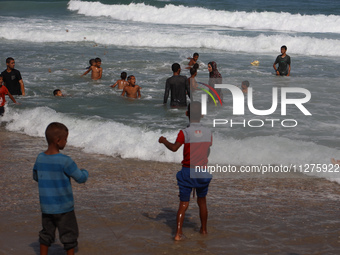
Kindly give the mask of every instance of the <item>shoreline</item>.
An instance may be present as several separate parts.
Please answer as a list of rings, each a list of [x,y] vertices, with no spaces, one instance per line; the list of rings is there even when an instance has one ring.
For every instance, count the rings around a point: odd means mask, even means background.
[[[84,185],[72,183],[75,200],[75,208],[80,232],[78,254],[187,254],[195,252],[201,254],[340,254],[340,222],[338,218],[338,209],[340,205],[340,195],[339,184],[320,178],[305,176],[298,178],[218,178],[212,180],[207,197],[209,215],[207,236],[202,236],[198,232],[200,226],[197,204],[193,198],[186,214],[183,231],[187,238],[180,242],[173,241],[178,203],[178,189],[175,176],[181,167],[180,163],[167,163],[117,158],[101,155],[84,153],[78,148],[66,146],[63,153],[72,157],[79,167],[87,169],[90,174],[88,182]],[[0,254],[39,254],[38,232],[41,230],[39,201],[37,184],[32,180],[32,168],[37,154],[46,149],[45,138],[37,138],[7,131],[4,127],[0,127],[1,173],[0,184],[2,196],[0,203]],[[57,239],[49,254],[63,254],[61,243]]]

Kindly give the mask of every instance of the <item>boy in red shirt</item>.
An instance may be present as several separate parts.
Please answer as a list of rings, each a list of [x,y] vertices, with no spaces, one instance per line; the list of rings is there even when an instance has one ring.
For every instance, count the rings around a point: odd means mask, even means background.
[[[6,94],[8,94],[8,95],[12,101],[16,104],[18,104],[14,98],[10,93],[6,87],[6,86],[3,85],[3,78],[4,77],[0,76],[0,115],[3,116],[4,112],[4,106],[6,102],[5,97]]]
[[[170,143],[165,137],[161,136],[159,139],[159,143],[163,143],[168,149],[174,152],[176,151],[184,144],[182,168],[176,175],[180,193],[180,202],[177,214],[177,229],[174,239],[178,241],[181,240],[183,235],[182,228],[186,211],[189,205],[191,191],[195,187],[197,194],[197,202],[199,207],[201,224],[200,233],[203,234],[207,234],[207,222],[208,212],[206,202],[206,196],[208,191],[208,187],[212,176],[208,173],[196,173],[196,166],[198,166],[202,169],[207,166],[210,147],[212,144],[212,135],[210,129],[207,128],[200,124],[201,114],[201,102],[193,102],[188,105],[188,110],[186,113],[190,122],[189,126],[179,132],[175,143]]]

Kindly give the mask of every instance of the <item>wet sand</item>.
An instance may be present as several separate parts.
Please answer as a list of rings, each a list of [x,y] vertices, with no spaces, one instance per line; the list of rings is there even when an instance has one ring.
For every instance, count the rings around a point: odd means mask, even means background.
[[[80,168],[86,168],[90,173],[90,177],[86,185],[73,184],[76,211],[80,232],[78,254],[86,255],[103,254],[220,254],[276,254],[295,255],[340,254],[340,185],[323,179],[305,176],[296,178],[216,178],[212,180],[207,198],[209,211],[208,236],[203,236],[198,233],[200,225],[197,205],[193,198],[187,212],[184,227],[185,240],[180,242],[173,241],[176,214],[178,203],[178,190],[174,174],[180,169],[180,164],[163,163],[110,157],[84,153],[78,148],[67,146],[63,153],[72,157]],[[37,183],[32,179],[32,168],[37,154],[46,149],[46,144],[44,138],[35,138],[20,134],[9,132],[0,126],[0,188],[1,192],[0,207],[0,254],[39,254],[38,232],[41,228]],[[59,241],[50,248],[50,254],[65,254]]]

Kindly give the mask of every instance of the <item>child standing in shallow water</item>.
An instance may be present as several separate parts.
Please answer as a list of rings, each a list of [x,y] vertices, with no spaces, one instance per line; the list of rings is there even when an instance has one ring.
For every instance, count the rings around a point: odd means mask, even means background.
[[[201,224],[200,233],[203,234],[207,234],[207,224],[208,212],[206,202],[206,197],[211,179],[211,175],[206,173],[199,173],[195,172],[195,167],[200,166],[202,170],[207,164],[210,151],[210,147],[212,144],[212,136],[211,131],[200,124],[201,114],[201,103],[195,101],[188,105],[188,110],[186,113],[190,122],[190,126],[184,129],[179,132],[175,143],[170,143],[165,137],[161,136],[158,143],[162,143],[171,151],[175,152],[184,144],[182,168],[176,175],[180,193],[180,202],[177,214],[177,227],[174,239],[178,241],[181,240],[183,235],[182,228],[186,211],[189,205],[191,191],[195,187],[197,194],[197,202],[199,207]]]
[[[71,158],[58,152],[64,149],[67,143],[68,131],[67,127],[61,123],[54,122],[49,124],[45,132],[45,136],[48,143],[48,149],[44,152],[40,153],[37,158],[33,170],[33,179],[38,182],[40,205],[42,213],[42,221],[43,229],[39,232],[40,252],[41,255],[47,255],[49,246],[54,242],[56,229],[58,229],[60,240],[64,245],[64,249],[67,251],[67,255],[73,255],[75,247],[77,247],[78,227],[74,210],[74,201],[70,178],[71,176],[77,183],[83,183],[87,181],[88,177],[88,172],[84,169],[80,170]]]
[[[81,75],[83,76],[87,74],[91,71],[92,71],[91,75],[91,79],[96,80],[101,79],[102,77],[102,72],[103,70],[101,66],[101,60],[100,58],[96,58],[95,61],[94,65],[90,66],[88,70],[83,74]]]
[[[123,91],[121,95],[122,96],[124,96],[126,93],[126,97],[131,98],[141,98],[140,87],[141,86],[136,85],[136,79],[134,75],[130,75],[128,78],[128,85],[124,87]]]

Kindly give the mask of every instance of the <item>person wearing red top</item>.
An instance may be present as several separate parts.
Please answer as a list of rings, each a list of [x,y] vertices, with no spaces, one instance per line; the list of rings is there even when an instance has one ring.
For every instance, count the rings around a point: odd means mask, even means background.
[[[191,191],[195,187],[197,195],[197,202],[199,207],[201,224],[200,233],[207,234],[207,222],[208,212],[206,202],[206,197],[211,179],[211,174],[207,173],[195,173],[195,167],[198,166],[203,169],[207,164],[210,151],[210,147],[212,144],[212,135],[210,129],[207,128],[200,124],[201,114],[201,102],[192,102],[188,107],[186,114],[189,118],[190,126],[184,129],[179,132],[175,143],[170,143],[165,137],[161,136],[159,139],[159,143],[163,143],[168,149],[174,152],[176,151],[184,144],[182,168],[176,175],[180,193],[180,202],[177,214],[177,229],[174,239],[178,241],[181,240],[183,235],[182,228],[186,211],[189,205]]]
[[[12,101],[16,104],[18,104],[14,98],[10,93],[7,88],[3,85],[3,78],[4,77],[0,76],[0,115],[2,116],[4,113],[4,106],[6,102],[5,97],[6,94],[8,94],[8,95]]]

